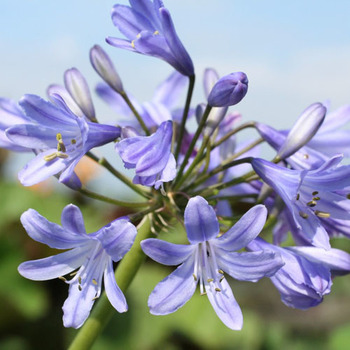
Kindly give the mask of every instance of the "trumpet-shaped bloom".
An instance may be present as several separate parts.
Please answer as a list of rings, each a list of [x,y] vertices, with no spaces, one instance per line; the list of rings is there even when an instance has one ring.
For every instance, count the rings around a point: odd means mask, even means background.
[[[57,107],[53,104],[45,101],[39,97],[34,95],[25,95],[20,102],[21,107],[23,108],[26,114],[32,121],[32,123],[17,125],[7,129],[6,134],[10,141],[17,145],[37,150],[37,154],[19,173],[19,179],[23,185],[30,186],[40,182],[46,179],[52,175],[60,174],[59,181],[64,182],[68,181],[72,176],[74,168],[79,161],[88,151],[94,147],[100,146],[114,140],[120,136],[120,128],[112,126],[88,122],[83,118],[76,115],[69,111],[68,107],[64,109]]]
[[[109,36],[106,40],[110,45],[135,52],[160,58],[167,62],[182,74],[188,76],[194,75],[194,69],[192,61],[189,55],[178,37],[169,12],[160,0],[129,0],[131,7],[117,4],[112,8],[112,20],[114,24],[127,39],[120,39]]]
[[[321,219],[327,220],[329,218],[344,220],[350,220],[350,200],[344,195],[336,192],[350,185],[350,166],[337,166],[342,157],[334,157],[319,168],[314,170],[293,170],[281,167],[265,160],[256,158],[252,160],[252,165],[257,174],[270,186],[275,190],[284,201],[291,215],[291,221],[300,233],[297,238],[298,244],[307,245],[312,245],[328,249],[330,248],[328,234],[322,223]]]
[[[192,297],[199,282],[200,292],[207,295],[209,300],[218,316],[225,325],[231,329],[238,330],[242,328],[243,318],[241,310],[233,295],[232,291],[224,276],[224,271],[236,279],[246,281],[256,281],[265,276],[272,276],[283,264],[278,254],[269,251],[251,252],[236,252],[244,247],[259,234],[266,221],[267,209],[262,205],[258,205],[249,210],[236,224],[219,238],[219,224],[213,208],[202,197],[198,196],[190,199],[185,210],[184,218],[186,230],[190,245],[182,245],[169,243],[158,239],[148,239],[141,242],[142,250],[154,260],[165,265],[180,265],[176,270],[157,285],[149,298],[148,303],[151,313],[157,315],[163,315],[171,313],[183,306]]]
[[[165,182],[173,180],[176,175],[176,161],[171,151],[172,129],[172,121],[166,121],[161,124],[156,132],[150,136],[137,136],[126,138],[116,144],[116,148],[122,159],[126,168],[135,168],[136,174],[133,180],[134,184],[139,184],[151,187],[153,186],[157,189]]]
[[[42,259],[24,262],[18,268],[20,275],[32,280],[47,280],[61,277],[69,286],[69,295],[63,306],[63,320],[65,327],[79,328],[86,320],[95,301],[100,295],[101,291],[102,278],[104,278],[104,287],[109,300],[118,313],[127,311],[127,305],[124,295],[116,283],[114,273],[112,261],[117,262],[126,254],[133,244],[137,231],[135,227],[125,219],[117,219],[94,233],[86,234],[83,218],[79,208],[71,204],[63,209],[61,220],[62,226],[48,221],[34,210],[30,209],[21,215],[21,221],[29,236],[35,240],[57,249],[72,249],[57,255]],[[63,276],[71,273],[77,269],[77,272],[71,280],[67,281]]]
[[[332,282],[332,275],[338,275],[350,272],[350,255],[343,251],[336,249],[325,250],[321,248],[308,246],[298,247],[287,247],[283,248],[267,243],[262,238],[258,238],[247,245],[249,250],[257,252],[263,250],[270,250],[280,254],[285,264],[274,276],[270,277],[271,280],[280,293],[282,302],[291,307],[301,309],[305,309],[316,306],[322,302],[323,296],[330,293]]]

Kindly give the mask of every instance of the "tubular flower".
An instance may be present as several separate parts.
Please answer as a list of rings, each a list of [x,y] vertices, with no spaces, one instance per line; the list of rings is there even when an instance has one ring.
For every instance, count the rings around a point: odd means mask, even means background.
[[[114,273],[112,261],[118,261],[126,254],[133,244],[137,231],[135,227],[125,219],[117,219],[94,233],[86,234],[83,218],[79,208],[71,204],[63,209],[61,220],[62,226],[50,222],[34,210],[30,209],[21,215],[21,221],[29,236],[35,240],[57,249],[71,249],[60,254],[42,259],[24,262],[18,268],[20,274],[28,279],[37,280],[45,280],[60,278],[69,284],[69,295],[63,306],[63,322],[65,327],[79,328],[86,320],[95,301],[100,295],[101,291],[102,277],[104,277],[104,287],[109,300],[118,313],[127,311],[127,305],[124,295],[116,283]],[[77,272],[71,280],[66,280],[63,276],[71,273],[77,269]]]
[[[84,118],[78,117],[67,109],[61,109],[35,95],[25,95],[20,102],[21,107],[23,108],[27,116],[32,120],[32,124],[26,124],[16,125],[6,130],[6,134],[10,141],[17,145],[33,149],[38,150],[36,157],[27,164],[19,173],[19,179],[23,185],[30,186],[40,182],[46,179],[52,175],[60,174],[59,179],[60,182],[65,182],[72,176],[74,168],[81,158],[91,149],[117,139],[120,135],[120,128],[118,127],[87,122]]]
[[[243,318],[241,310],[233,295],[230,287],[224,276],[224,271],[237,280],[256,281],[265,276],[272,276],[283,264],[278,254],[269,251],[251,252],[234,252],[243,248],[259,234],[265,223],[267,211],[263,205],[258,205],[249,210],[236,224],[219,238],[219,224],[213,208],[202,197],[198,196],[190,199],[185,210],[184,221],[190,245],[181,245],[169,243],[158,239],[148,239],[141,242],[141,246],[144,252],[155,261],[165,265],[176,265],[181,264],[176,270],[157,285],[149,298],[148,303],[151,313],[157,315],[163,315],[171,313],[183,306],[192,297],[199,282],[200,292],[207,295],[217,315],[226,326],[235,330],[241,329],[243,324]]]
[[[275,190],[285,203],[291,215],[292,221],[296,228],[300,233],[299,237],[295,237],[300,245],[312,245],[328,249],[330,248],[328,234],[322,223],[321,219],[333,218],[343,220],[350,220],[350,201],[346,196],[336,192],[350,185],[350,166],[337,166],[342,157],[334,157],[327,162],[320,168],[313,170],[293,170],[281,167],[265,160],[256,158],[252,160],[252,165],[257,174],[270,186]]]
[[[176,161],[171,151],[172,129],[172,121],[166,121],[161,124],[156,132],[150,136],[137,136],[126,138],[116,144],[116,148],[122,159],[126,168],[135,168],[136,175],[133,180],[134,184],[139,184],[150,187],[154,186],[156,190],[162,186],[163,182],[167,182],[173,180],[176,175]]]
[[[194,69],[192,61],[189,55],[178,37],[169,12],[160,0],[129,0],[131,7],[117,4],[112,8],[112,20],[114,24],[127,39],[120,39],[109,36],[106,40],[110,45],[135,52],[160,58],[167,62],[183,75],[190,76],[194,76]]]

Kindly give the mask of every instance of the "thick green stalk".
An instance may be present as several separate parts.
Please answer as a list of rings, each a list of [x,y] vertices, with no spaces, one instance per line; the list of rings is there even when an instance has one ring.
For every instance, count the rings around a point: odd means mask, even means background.
[[[89,350],[112,316],[116,311],[109,302],[105,293],[103,293],[84,325],[79,331],[70,346],[68,350]],[[138,226],[138,233],[131,249],[124,257],[119,264],[115,273],[117,282],[122,291],[125,292],[129,286],[143,262],[145,257],[140,245],[141,241],[151,236],[150,225],[150,221],[147,216]]]

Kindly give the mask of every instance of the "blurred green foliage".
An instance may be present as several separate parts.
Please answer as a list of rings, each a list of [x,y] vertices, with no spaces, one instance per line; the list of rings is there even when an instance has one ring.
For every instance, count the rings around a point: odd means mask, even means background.
[[[146,260],[126,294],[129,306],[129,312],[115,315],[92,349],[99,350],[173,350],[184,349],[295,350],[337,350],[350,349],[350,277],[336,278],[331,293],[319,307],[305,311],[289,309],[281,303],[279,295],[267,278],[256,283],[242,282],[230,280],[234,294],[243,311],[244,317],[243,331],[237,332],[227,329],[217,317],[206,297],[197,293],[185,306],[173,314],[165,316],[154,316],[148,313],[147,302],[148,296],[158,282],[173,270]],[[62,324],[62,306],[68,291],[67,285],[59,280],[36,282],[24,279],[17,273],[17,266],[24,260],[42,258],[58,252],[31,240],[26,234],[19,221],[20,215],[29,208],[33,208],[50,220],[59,223],[61,212],[64,206],[70,203],[78,204],[84,215],[88,232],[92,232],[116,217],[124,214],[111,206],[74,196],[68,191],[48,192],[25,188],[17,184],[0,182],[0,191],[3,205],[0,214],[0,272],[1,276],[0,291],[0,350],[16,350],[65,349],[77,331],[72,329],[65,329]],[[185,238],[184,232],[177,228],[163,235],[164,239],[176,242],[183,242]],[[336,247],[350,251],[350,241],[345,239],[337,239]]]

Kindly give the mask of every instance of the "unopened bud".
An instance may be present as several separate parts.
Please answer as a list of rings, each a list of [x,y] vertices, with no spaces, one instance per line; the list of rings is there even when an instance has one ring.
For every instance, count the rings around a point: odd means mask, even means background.
[[[323,104],[319,103],[314,103],[304,110],[290,131],[287,137],[278,152],[277,157],[283,160],[293,154],[310,141],[311,138],[315,135],[319,128],[322,124],[326,114],[327,110]]]
[[[90,60],[92,65],[95,70],[106,83],[114,90],[119,93],[124,91],[121,79],[116,71],[114,66],[111,60],[107,54],[99,45],[96,45],[91,48],[90,53]]]
[[[247,92],[248,86],[248,79],[245,73],[241,72],[235,72],[223,77],[217,81],[210,93],[208,97],[208,104],[213,107],[226,107],[237,104],[243,99]]]
[[[78,69],[73,68],[66,71],[64,75],[64,80],[65,86],[68,91],[74,100],[78,105],[88,119],[92,121],[96,121],[94,108],[90,92],[87,83],[85,79]]]

